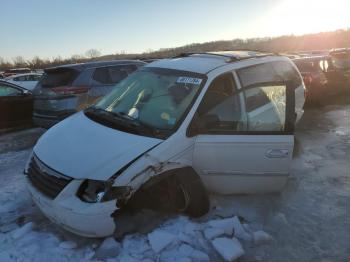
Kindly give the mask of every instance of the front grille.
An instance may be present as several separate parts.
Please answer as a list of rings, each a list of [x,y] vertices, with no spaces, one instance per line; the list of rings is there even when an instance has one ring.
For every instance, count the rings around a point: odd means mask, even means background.
[[[33,156],[30,162],[27,175],[32,185],[36,188],[42,193],[52,199],[54,199],[65,187],[72,179],[57,172],[53,170],[40,161],[36,156]]]

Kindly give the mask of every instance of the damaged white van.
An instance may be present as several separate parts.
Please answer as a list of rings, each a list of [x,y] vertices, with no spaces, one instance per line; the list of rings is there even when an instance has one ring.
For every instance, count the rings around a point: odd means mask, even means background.
[[[304,87],[301,77],[295,66],[288,58],[276,55],[256,52],[235,51],[227,52],[184,54],[175,58],[156,61],[140,69],[118,84],[112,92],[93,106],[68,118],[51,128],[40,138],[35,147],[25,170],[29,190],[35,202],[47,217],[71,232],[88,237],[100,237],[110,235],[115,231],[115,224],[111,215],[130,207],[153,208],[160,210],[181,212],[193,216],[201,216],[209,210],[208,191],[222,194],[245,193],[259,193],[280,191],[286,183],[292,158],[294,138],[294,126],[303,113]]]

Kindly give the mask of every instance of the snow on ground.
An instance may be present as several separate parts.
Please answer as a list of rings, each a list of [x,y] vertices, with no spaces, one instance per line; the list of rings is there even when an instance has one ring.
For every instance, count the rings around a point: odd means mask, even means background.
[[[350,205],[350,161],[350,107],[346,105],[336,105],[318,109],[307,110],[298,128],[297,135],[297,145],[289,181],[285,189],[281,194],[262,195],[211,196],[211,211],[205,217],[195,220],[182,216],[170,218],[149,234],[129,234],[119,243],[112,238],[102,239],[88,239],[76,236],[63,230],[45,218],[31,200],[24,183],[23,169],[31,149],[23,150],[23,143],[10,147],[8,139],[0,138],[0,261],[161,261],[218,261],[229,260],[241,256],[239,261],[347,261],[350,256]],[[36,139],[38,132],[30,130],[29,135]],[[7,143],[6,150],[1,150],[3,143]]]

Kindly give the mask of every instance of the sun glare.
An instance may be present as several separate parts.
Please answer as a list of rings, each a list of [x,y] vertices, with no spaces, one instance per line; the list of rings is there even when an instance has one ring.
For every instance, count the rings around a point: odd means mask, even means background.
[[[280,35],[291,34],[300,35],[308,33],[314,33],[333,30],[350,27],[350,17],[348,13],[350,8],[350,0],[285,0],[268,12],[262,17],[260,27],[265,34],[270,35]]]

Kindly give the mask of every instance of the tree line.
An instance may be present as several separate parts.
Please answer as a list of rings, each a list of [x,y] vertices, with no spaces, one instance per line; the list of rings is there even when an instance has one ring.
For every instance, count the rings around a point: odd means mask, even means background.
[[[49,59],[44,59],[36,56],[29,60],[27,60],[20,56],[12,58],[12,62],[0,57],[0,70],[4,70],[14,68],[28,67],[34,69],[43,69],[49,67],[65,64],[104,60],[125,59],[153,59],[171,57],[178,55],[181,53],[202,52],[230,50],[258,50],[270,52],[276,52],[291,53],[301,51],[323,50],[328,49],[350,47],[350,28],[335,31],[312,34],[308,34],[300,36],[289,35],[287,36],[243,39],[239,39],[215,41],[203,43],[196,43],[174,48],[163,48],[156,51],[149,51],[139,54],[133,54],[122,52],[115,54],[101,56],[101,53],[95,49],[90,49],[83,55],[73,55],[69,58],[63,58],[59,56]]]

